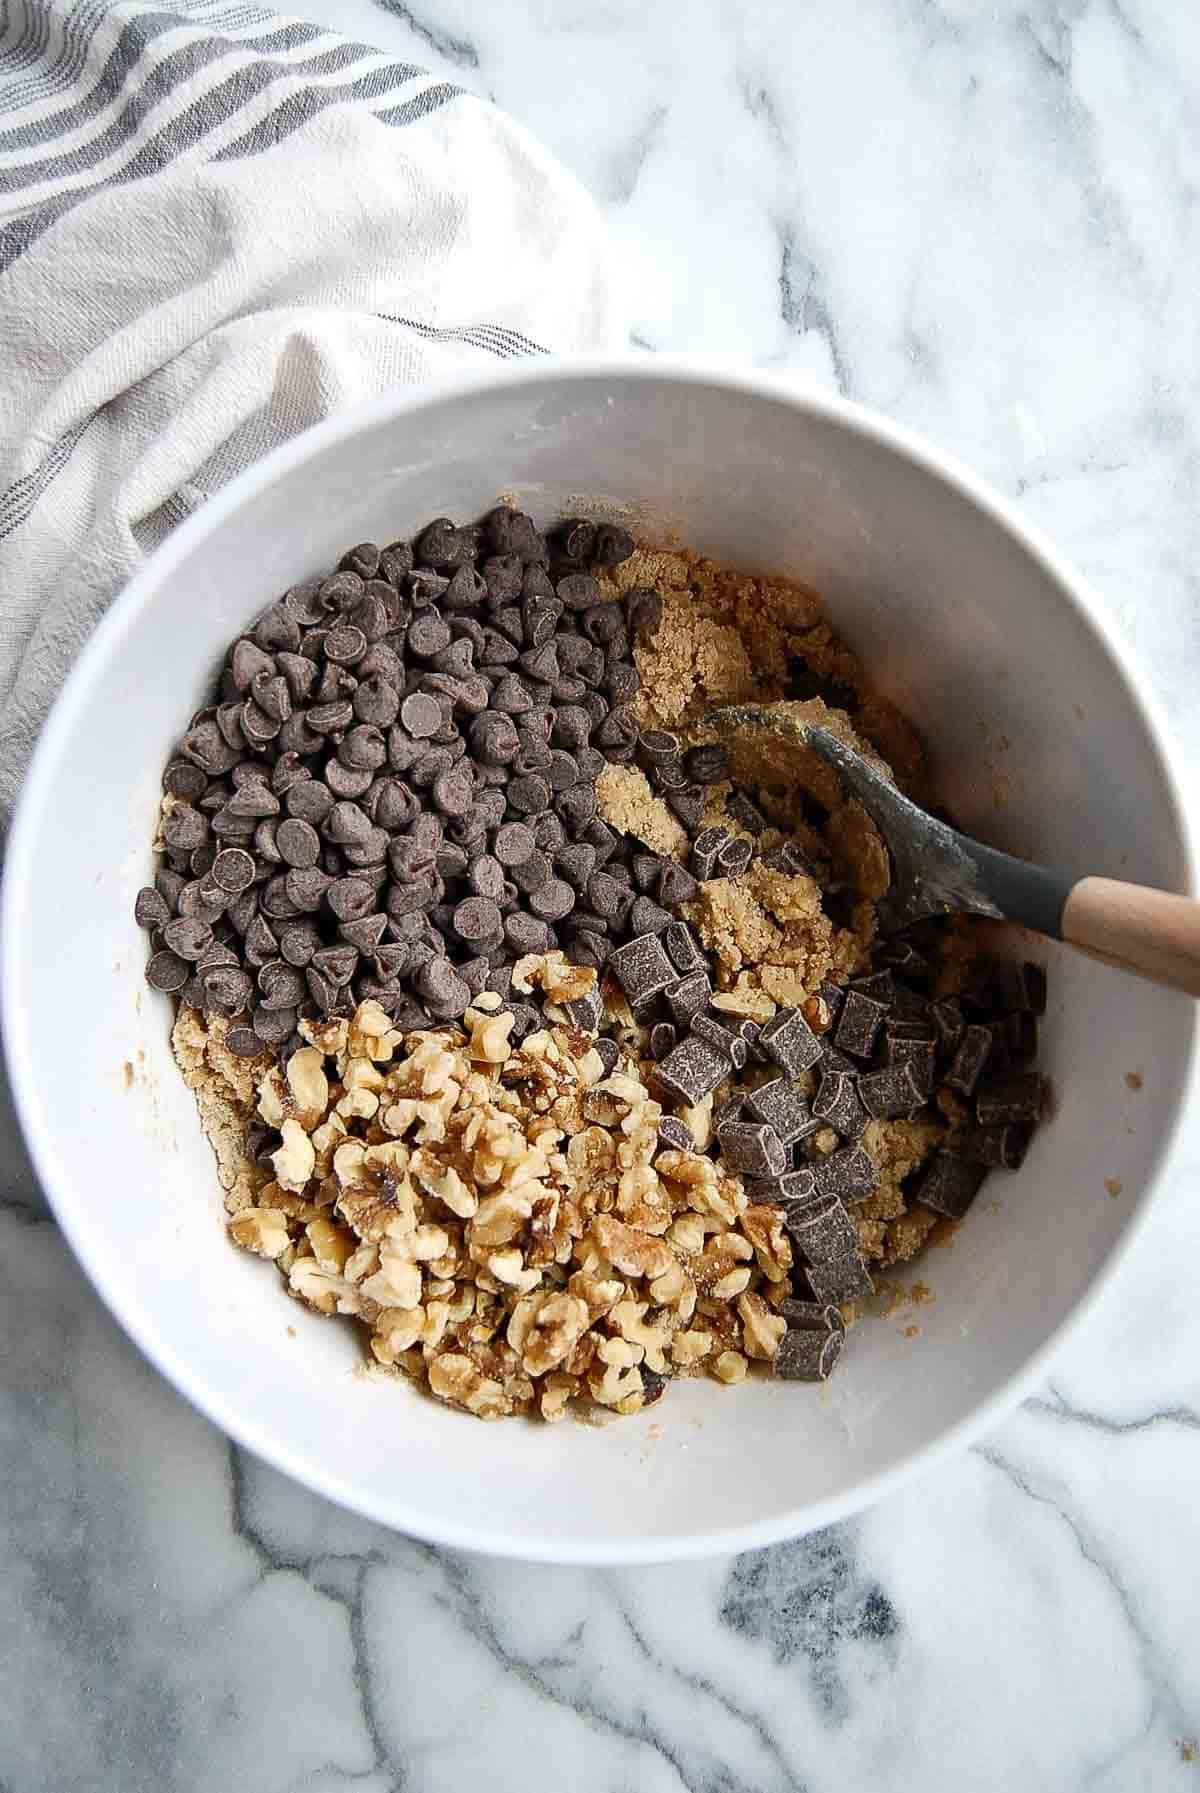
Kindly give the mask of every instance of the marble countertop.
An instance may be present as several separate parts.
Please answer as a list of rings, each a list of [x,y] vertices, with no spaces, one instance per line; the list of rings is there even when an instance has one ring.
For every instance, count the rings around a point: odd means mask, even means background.
[[[0,1790],[4,1793],[456,1793],[478,1784],[495,1793],[782,1793],[786,1790],[1199,1789],[1200,1311],[1187,1265],[1200,1250],[1200,1123],[1192,1122],[1179,1166],[1119,1283],[1037,1396],[983,1442],[855,1522],[761,1553],[694,1566],[603,1572],[496,1564],[434,1550],[342,1513],[231,1447],[142,1362],[86,1286],[19,1163],[0,1220],[6,1270],[0,1312]],[[1197,356],[1200,16],[1176,0],[862,0],[686,0],[656,8],[626,0],[315,1],[310,15],[438,69],[515,113],[584,180],[608,214],[638,344],[748,362],[840,390],[926,432],[994,480],[1082,566],[1148,662],[1185,757],[1199,767],[1200,360]]]

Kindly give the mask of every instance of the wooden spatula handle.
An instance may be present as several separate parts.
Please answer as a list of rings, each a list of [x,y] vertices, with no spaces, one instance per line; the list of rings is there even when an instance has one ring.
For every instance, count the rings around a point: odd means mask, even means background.
[[[1072,887],[1062,912],[1061,937],[1088,954],[1194,996],[1200,996],[1200,902],[1171,893],[1097,877],[1085,877]]]

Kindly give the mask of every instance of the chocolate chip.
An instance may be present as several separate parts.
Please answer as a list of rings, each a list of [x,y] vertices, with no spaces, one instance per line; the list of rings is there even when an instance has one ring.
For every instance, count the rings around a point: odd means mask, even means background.
[[[635,899],[630,914],[630,928],[636,935],[660,935],[670,925],[672,919],[669,913],[647,896],[640,896]]]
[[[529,908],[533,914],[548,922],[557,922],[569,915],[575,905],[575,893],[569,884],[559,878],[550,878],[529,896]]]
[[[821,1044],[798,1009],[782,1009],[759,1032],[757,1043],[758,1050],[776,1063],[788,1078],[796,1078],[816,1063],[821,1054]]]
[[[302,1000],[305,993],[305,980],[296,969],[277,960],[260,967],[256,981],[262,998],[260,1007],[270,1011],[293,1008]]]
[[[172,912],[170,906],[159,891],[153,887],[144,887],[139,891],[135,901],[134,914],[137,925],[145,930],[161,929],[170,921]]]
[[[432,1015],[440,1019],[451,1019],[461,1015],[469,1003],[471,992],[446,958],[433,958],[415,974],[414,982],[415,988],[428,1007]]]
[[[314,953],[311,963],[318,972],[336,986],[341,987],[350,982],[358,966],[359,955],[352,943],[325,947]]]
[[[955,1220],[963,1218],[974,1200],[987,1174],[987,1166],[982,1163],[974,1163],[940,1150],[931,1159],[914,1191],[915,1200],[928,1209]]]
[[[191,975],[191,967],[188,961],[169,950],[163,949],[152,954],[146,968],[146,978],[151,987],[164,992],[174,992],[182,989]]]
[[[335,799],[325,784],[315,778],[295,785],[288,790],[285,801],[288,816],[318,826],[325,820],[333,806]]]
[[[548,951],[553,943],[553,936],[549,925],[530,915],[518,911],[505,916],[503,926],[504,938],[512,950],[519,955]]]
[[[264,1051],[264,1042],[252,1027],[244,1026],[237,1026],[229,1029],[226,1035],[226,1044],[231,1052],[238,1057],[253,1058],[259,1056]]]
[[[189,918],[184,917],[168,922],[162,931],[164,946],[181,959],[194,962],[200,959],[212,942],[212,930],[210,925],[199,917]]]
[[[666,909],[677,909],[684,904],[695,900],[699,893],[698,883],[683,865],[669,861],[663,866],[657,892],[659,901]]]
[[[966,1026],[944,1080],[948,1088],[967,1099],[972,1096],[981,1076],[993,1053],[993,1037],[989,1027],[977,1024]]]
[[[747,1108],[753,1117],[771,1126],[783,1145],[790,1146],[819,1129],[820,1118],[815,1116],[808,1102],[788,1079],[781,1076],[758,1086],[747,1094]]]
[[[304,969],[310,962],[321,944],[321,935],[317,923],[305,918],[281,925],[278,934],[279,953],[285,962],[299,969]]]
[[[194,802],[204,795],[207,783],[206,777],[198,766],[189,764],[183,760],[174,760],[168,764],[163,776],[162,784],[164,791],[183,801]]]
[[[347,877],[331,882],[325,891],[325,899],[330,909],[339,922],[353,921],[371,912],[375,902],[375,894],[370,884],[363,879]]]
[[[728,1058],[705,1041],[691,1035],[681,1041],[658,1067],[658,1079],[670,1099],[688,1106],[695,1106],[729,1075],[730,1066]]]
[[[453,911],[453,928],[459,938],[470,944],[491,938],[501,926],[500,910],[494,900],[479,896],[473,896],[460,902]]]
[[[827,1380],[839,1360],[845,1341],[845,1330],[817,1330],[796,1328],[788,1331],[781,1340],[772,1363],[773,1374],[780,1379],[814,1383]]]
[[[548,783],[541,775],[534,774],[514,779],[507,789],[508,807],[522,815],[537,815],[548,807],[550,800],[550,788]]]
[[[813,1161],[813,1168],[817,1188],[822,1194],[835,1195],[843,1202],[853,1202],[872,1194],[877,1185],[878,1175],[873,1160],[863,1147],[855,1145]]]
[[[730,1172],[751,1176],[779,1176],[784,1172],[787,1162],[787,1154],[778,1136],[770,1126],[762,1122],[731,1121],[724,1124],[717,1133],[721,1159]]]
[[[256,968],[276,957],[278,950],[278,938],[261,915],[254,917],[248,925],[244,938],[244,950],[247,963]]]

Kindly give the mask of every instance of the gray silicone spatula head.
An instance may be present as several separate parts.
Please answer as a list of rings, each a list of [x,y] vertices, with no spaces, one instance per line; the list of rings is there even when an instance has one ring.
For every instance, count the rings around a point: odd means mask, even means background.
[[[888,778],[831,732],[797,717],[788,706],[736,705],[708,713],[704,725],[722,733],[763,730],[810,749],[836,772],[845,790],[860,801],[878,829],[891,857],[892,883],[876,908],[884,932],[895,933],[926,917],[961,912],[1000,917],[1004,912],[984,887],[978,847],[904,796]]]

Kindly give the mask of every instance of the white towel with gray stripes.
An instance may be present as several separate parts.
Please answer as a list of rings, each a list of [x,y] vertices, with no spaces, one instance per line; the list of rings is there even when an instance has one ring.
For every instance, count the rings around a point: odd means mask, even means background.
[[[303,21],[220,0],[162,8],[136,0],[0,0],[0,827],[6,817],[36,730],[80,644],[139,561],[189,510],[273,445],[340,408],[393,387],[516,356],[615,348],[622,338],[607,245],[597,211],[582,189],[519,127],[495,109],[415,67]]]

